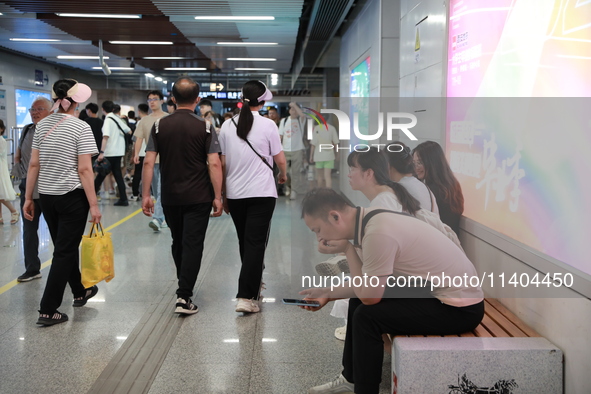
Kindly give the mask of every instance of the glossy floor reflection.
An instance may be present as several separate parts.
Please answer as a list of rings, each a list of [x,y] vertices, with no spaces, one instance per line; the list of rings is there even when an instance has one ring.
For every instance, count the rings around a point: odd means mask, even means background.
[[[234,311],[239,269],[238,243],[230,217],[212,218],[209,226],[204,259],[194,298],[200,310],[198,314],[185,318],[149,389],[149,393],[305,393],[309,387],[331,380],[340,372],[342,343],[333,337],[334,329],[343,322],[329,315],[330,307],[313,314],[281,303],[281,298],[297,296],[302,274],[314,274],[314,264],[327,259],[316,251],[315,238],[301,221],[298,202],[282,197],[278,200],[266,257],[264,301],[261,313],[246,315]],[[111,230],[115,248],[116,278],[109,283],[100,283],[98,295],[82,308],[71,307],[72,296],[67,288],[61,310],[70,316],[70,321],[56,326],[43,328],[36,326],[37,310],[49,268],[42,269],[43,279],[18,284],[13,281],[24,272],[20,224],[0,226],[0,355],[0,393],[29,393],[41,391],[60,393],[81,393],[89,390],[131,334],[142,322],[147,311],[174,283],[175,272],[170,253],[171,238],[167,228],[156,234],[148,226],[149,219],[137,212],[140,206],[134,202],[128,207],[115,207],[107,200],[101,203],[104,225],[109,226],[127,218]],[[43,220],[40,229],[42,264],[51,258],[52,246]],[[389,358],[385,357],[382,393],[390,391]],[[170,305],[168,313],[173,313],[174,305]],[[4,207],[4,217],[10,217]]]

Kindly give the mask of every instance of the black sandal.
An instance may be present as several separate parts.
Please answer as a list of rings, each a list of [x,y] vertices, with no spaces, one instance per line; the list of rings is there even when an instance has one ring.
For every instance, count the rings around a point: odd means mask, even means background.
[[[95,285],[85,290],[85,295],[82,297],[75,298],[73,302],[73,306],[76,307],[80,307],[85,305],[89,299],[95,296],[98,292],[98,287]]]
[[[68,317],[65,313],[61,313],[57,311],[55,313],[51,314],[44,314],[40,313],[39,318],[36,324],[47,326],[53,325],[61,323],[68,321]]]

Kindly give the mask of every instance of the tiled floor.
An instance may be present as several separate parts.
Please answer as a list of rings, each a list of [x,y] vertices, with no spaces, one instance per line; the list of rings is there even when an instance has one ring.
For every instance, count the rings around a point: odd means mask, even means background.
[[[281,304],[281,298],[297,296],[301,274],[313,274],[313,265],[328,258],[316,253],[315,238],[299,218],[299,204],[282,197],[278,200],[266,257],[264,302],[261,313],[246,316],[234,311],[239,265],[237,240],[230,217],[212,218],[208,232],[204,259],[194,298],[200,309],[197,315],[184,318],[177,334],[149,389],[149,393],[305,393],[309,387],[329,381],[340,372],[342,343],[334,338],[333,331],[343,323],[329,315],[330,307],[314,313]],[[71,294],[67,289],[61,310],[70,316],[70,321],[53,327],[41,328],[35,325],[38,307],[49,268],[42,269],[43,279],[21,284],[13,282],[24,271],[22,259],[21,224],[0,226],[0,381],[0,393],[31,393],[35,392],[74,393],[87,392],[122,347],[129,335],[143,323],[147,312],[174,283],[175,272],[170,254],[171,239],[168,229],[156,234],[148,226],[149,220],[140,213],[122,222],[111,230],[115,248],[116,278],[109,283],[100,283],[98,295],[83,308],[71,308]],[[128,207],[112,207],[114,201],[102,200],[103,224],[109,226],[137,212],[139,204],[134,202]],[[42,263],[50,259],[52,247],[44,221],[40,230]],[[389,358],[385,357],[382,393],[389,392]],[[165,313],[173,314],[173,304]]]

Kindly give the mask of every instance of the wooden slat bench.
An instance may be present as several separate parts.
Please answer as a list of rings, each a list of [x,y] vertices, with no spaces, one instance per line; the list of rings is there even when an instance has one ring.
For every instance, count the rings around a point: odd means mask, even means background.
[[[477,392],[494,392],[513,393],[512,389],[518,387],[520,393],[548,392],[557,393],[562,392],[563,366],[562,352],[506,308],[497,299],[485,299],[485,315],[480,325],[472,331],[458,335],[411,335],[394,337],[392,347],[392,392],[397,394],[437,392],[446,393],[459,393],[459,387],[466,384],[480,387]],[[499,391],[502,384],[506,391]]]
[[[480,325],[472,331],[458,335],[446,335],[442,336],[436,335],[408,335],[405,337],[541,337],[537,332],[532,329],[495,299],[485,299],[485,315]]]

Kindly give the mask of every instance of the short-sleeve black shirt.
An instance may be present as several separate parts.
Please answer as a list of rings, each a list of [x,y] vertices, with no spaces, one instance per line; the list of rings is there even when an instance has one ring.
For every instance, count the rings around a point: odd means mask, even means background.
[[[97,148],[100,152],[102,145],[103,134],[102,132],[103,120],[98,118],[89,117],[85,119],[86,124],[87,122],[90,126],[94,136],[95,141],[97,145]]]
[[[162,205],[189,205],[214,201],[214,195],[208,171],[207,158],[208,154],[221,152],[215,131],[207,130],[205,121],[189,110],[179,109],[172,114],[158,120],[152,128],[146,151],[157,152],[160,156],[161,186]]]

